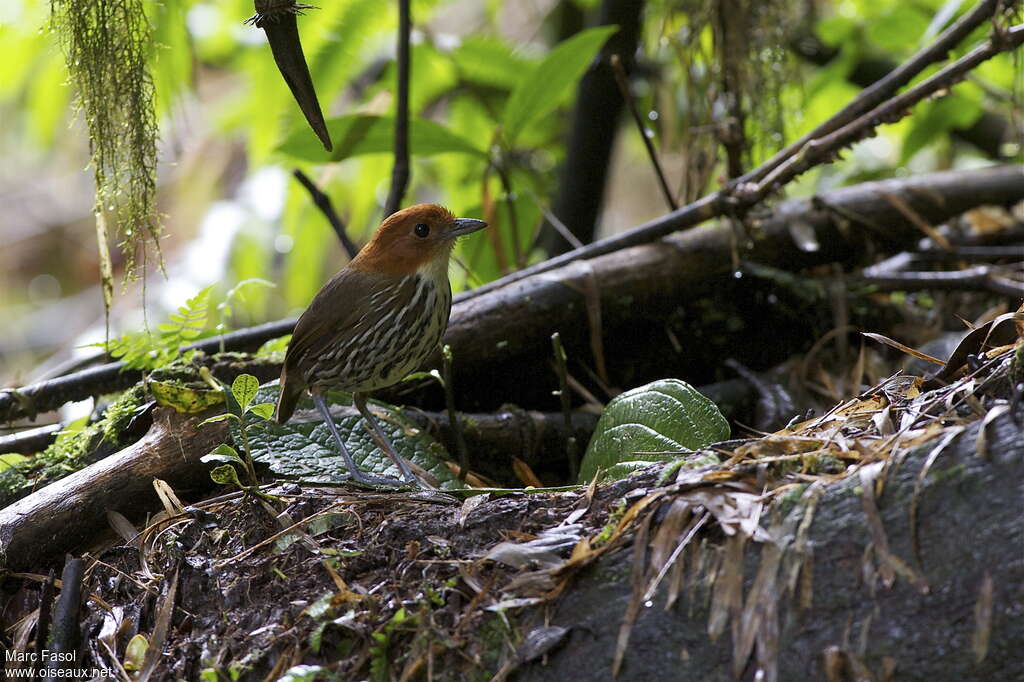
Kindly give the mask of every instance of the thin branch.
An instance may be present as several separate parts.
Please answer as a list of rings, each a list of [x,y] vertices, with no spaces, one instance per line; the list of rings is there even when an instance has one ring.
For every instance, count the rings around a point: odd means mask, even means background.
[[[312,180],[299,169],[295,169],[292,174],[308,191],[314,204],[323,214],[330,224],[350,259],[354,259],[360,248],[347,235],[346,226],[336,212],[329,197],[314,184]]]
[[[872,85],[861,91],[858,96],[839,112],[813,130],[791,143],[757,168],[737,180],[737,184],[757,182],[763,179],[777,167],[797,153],[809,142],[835,131],[854,120],[866,112],[883,103],[930,65],[946,58],[947,54],[976,28],[991,18],[1002,5],[1002,0],[984,0],[943,32],[933,43],[922,49],[908,60]]]
[[[456,447],[459,464],[458,479],[464,482],[469,471],[468,451],[455,406],[454,389],[452,379],[452,368],[453,360],[451,347],[445,343],[442,349],[442,374],[449,425]]]
[[[984,265],[956,271],[901,272],[884,275],[862,277],[856,280],[860,283],[871,286],[881,291],[957,290],[958,291],[985,291],[1015,299],[1024,298],[1024,283],[998,274],[1013,268]],[[1021,264],[1016,265],[1018,272]]]
[[[790,181],[818,164],[830,162],[838,158],[839,151],[871,135],[876,128],[884,123],[896,122],[909,114],[910,107],[951,87],[965,78],[971,70],[999,53],[1012,50],[1024,43],[1024,25],[1017,25],[1003,32],[993,34],[988,41],[905,92],[892,98],[824,137],[813,139],[800,149],[798,153],[777,166],[750,190],[741,185],[737,193],[740,203],[749,205],[761,200],[777,187]]]
[[[638,109],[629,84],[628,77],[618,54],[613,54],[610,59],[611,64],[615,78],[623,99],[627,104],[644,144],[669,209],[673,211],[678,209],[678,204],[669,187],[648,130]]]
[[[409,122],[410,37],[411,29],[411,19],[410,0],[398,0],[399,8],[399,22],[397,52],[397,84],[395,120],[394,163],[390,190],[385,206],[385,217],[399,211],[410,177],[408,132]]]
[[[467,293],[466,298],[478,296],[540,273],[552,270],[577,260],[589,259],[631,246],[647,243],[721,215],[740,212],[761,201],[769,194],[815,165],[835,160],[839,150],[867,136],[880,125],[897,120],[907,114],[910,106],[962,80],[970,70],[998,53],[1011,50],[1024,42],[1024,26],[1016,26],[1000,34],[902,95],[878,107],[820,140],[812,140],[796,151],[800,154],[777,161],[775,157],[739,180],[767,175],[763,182],[744,184],[739,182],[638,227],[563,254],[514,273]]]
[[[567,363],[567,356],[559,333],[555,332],[551,337],[554,356],[554,366],[559,382],[559,398],[567,436],[565,446],[566,455],[569,468],[569,481],[575,481],[578,476],[579,463],[578,458],[577,443],[571,429],[572,419],[571,402],[569,394]]]

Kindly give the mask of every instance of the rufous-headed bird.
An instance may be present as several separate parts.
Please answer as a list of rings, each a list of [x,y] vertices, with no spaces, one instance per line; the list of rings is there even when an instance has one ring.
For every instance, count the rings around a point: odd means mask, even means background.
[[[355,406],[368,424],[375,442],[397,465],[408,485],[421,485],[366,406],[367,393],[393,385],[421,366],[438,348],[450,318],[451,290],[448,274],[450,256],[457,238],[487,227],[484,221],[456,217],[443,207],[423,203],[400,211],[386,218],[355,258],[320,289],[296,324],[281,374],[276,419],[280,424],[287,422],[304,390],[308,390],[316,406],[329,427],[354,481],[366,484],[402,485],[394,479],[372,476],[358,469],[333,421],[324,398],[325,390],[351,391]]]

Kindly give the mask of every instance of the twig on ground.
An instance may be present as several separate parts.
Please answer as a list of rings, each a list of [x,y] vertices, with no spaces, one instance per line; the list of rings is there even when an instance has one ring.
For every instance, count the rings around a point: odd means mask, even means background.
[[[469,471],[468,451],[455,407],[454,389],[452,382],[452,354],[451,347],[446,344],[442,349],[442,377],[449,423],[452,435],[455,442],[459,464],[458,479],[464,482]]]
[[[566,455],[569,468],[569,481],[577,480],[579,466],[577,444],[575,437],[571,429],[572,421],[571,401],[569,395],[568,375],[566,362],[567,356],[562,343],[560,334],[557,332],[550,336],[554,353],[554,368],[559,381],[559,398],[567,435],[566,442]]]

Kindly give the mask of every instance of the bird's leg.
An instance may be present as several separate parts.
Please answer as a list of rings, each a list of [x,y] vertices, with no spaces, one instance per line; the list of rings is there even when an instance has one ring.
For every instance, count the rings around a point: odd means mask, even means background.
[[[408,484],[420,487],[425,490],[434,489],[425,483],[420,481],[413,473],[407,462],[400,456],[395,448],[368,408],[366,402],[366,396],[361,393],[353,393],[353,402],[371,428],[370,433],[380,449],[391,458],[399,468]]]
[[[404,486],[402,482],[392,478],[372,476],[360,470],[351,456],[340,435],[322,395],[317,392],[312,392],[313,401],[335,439],[353,481],[366,485]]]

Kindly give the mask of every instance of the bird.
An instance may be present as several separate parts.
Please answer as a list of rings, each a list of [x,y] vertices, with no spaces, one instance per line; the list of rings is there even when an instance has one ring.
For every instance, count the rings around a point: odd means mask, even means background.
[[[451,253],[457,239],[487,226],[482,220],[458,217],[437,204],[418,204],[399,211],[386,218],[358,254],[320,289],[298,320],[284,357],[275,420],[284,425],[291,417],[300,398],[307,390],[338,446],[352,480],[365,485],[430,487],[416,478],[406,461],[402,459],[367,407],[367,393],[392,386],[417,369],[438,349],[450,317],[452,295],[448,272]],[[329,389],[350,392],[357,409],[370,428],[370,434],[379,448],[395,462],[404,479],[404,483],[391,478],[374,476],[360,470],[349,453],[328,410],[323,394]]]

